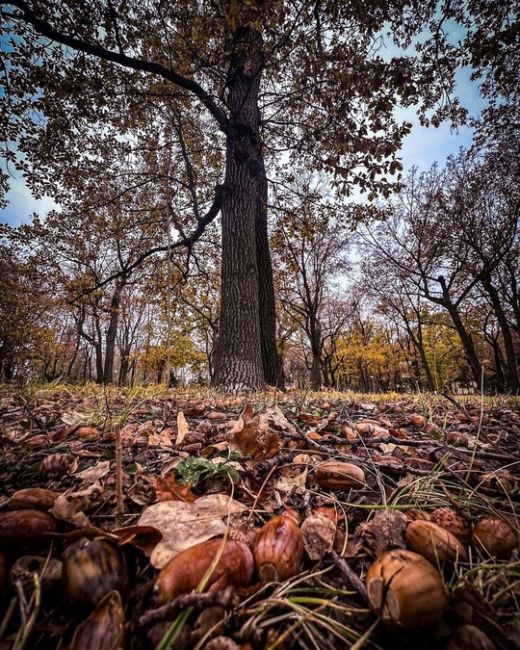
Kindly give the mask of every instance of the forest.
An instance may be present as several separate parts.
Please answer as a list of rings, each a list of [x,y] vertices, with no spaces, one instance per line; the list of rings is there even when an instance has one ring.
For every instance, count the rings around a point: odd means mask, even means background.
[[[425,648],[444,650],[507,650],[520,646],[520,574],[518,502],[520,483],[520,16],[514,0],[63,0],[0,0],[0,649],[132,649]]]

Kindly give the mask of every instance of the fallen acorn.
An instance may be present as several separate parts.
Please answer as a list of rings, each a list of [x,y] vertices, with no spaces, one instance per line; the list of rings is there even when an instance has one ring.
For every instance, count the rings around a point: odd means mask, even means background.
[[[11,495],[6,507],[10,510],[15,510],[30,509],[46,511],[52,508],[56,499],[59,495],[58,493],[44,488],[26,488],[17,491]]]
[[[19,581],[28,597],[33,593],[35,586],[34,576],[37,574],[40,587],[41,593],[47,597],[55,589],[61,585],[62,575],[62,562],[58,559],[41,556],[23,555],[16,560],[10,569],[9,576],[11,585],[15,585]]]
[[[55,530],[55,521],[52,516],[39,510],[28,509],[24,510],[9,511],[4,513],[0,513],[0,547],[19,543],[39,541],[44,534],[50,533]]]
[[[411,425],[421,428],[425,426],[426,422],[425,417],[419,414],[415,413],[409,415],[408,420]]]
[[[365,472],[359,467],[350,463],[339,461],[326,461],[316,468],[315,476],[320,487],[333,490],[344,490],[352,488],[361,488],[365,483]]]
[[[478,550],[483,551],[487,554],[502,559],[509,559],[518,544],[518,537],[515,531],[510,524],[500,517],[492,515],[481,518],[475,525],[472,532],[472,545]]]
[[[45,476],[57,478],[69,472],[73,462],[73,458],[70,454],[54,453],[44,458],[40,465],[39,471],[42,476]]]
[[[128,581],[127,569],[124,556],[118,545],[108,540],[96,538],[92,539],[82,538],[66,548],[63,554],[63,579],[67,595],[72,605],[96,607],[101,600],[112,590],[123,592],[126,588]]]
[[[391,550],[379,557],[369,568],[366,578],[367,593],[371,607],[388,624],[411,629],[427,627],[439,622],[447,601],[442,579],[431,563],[419,554],[405,550]]]
[[[466,545],[469,543],[470,535],[470,527],[468,519],[460,512],[458,512],[451,508],[446,507],[437,509],[430,514],[430,521],[438,525],[446,530],[456,537],[461,543]]]
[[[172,600],[180,594],[189,593],[196,589],[220,552],[221,554],[215,567],[206,584],[209,591],[221,590],[228,586],[247,586],[253,577],[254,569],[254,561],[253,556],[248,546],[242,542],[233,540],[224,542],[220,537],[200,543],[185,550],[174,557],[162,568],[156,580],[154,588],[155,601],[157,605],[162,605]]]
[[[263,582],[282,581],[297,573],[303,556],[303,537],[297,522],[290,514],[284,514],[273,518],[265,524],[259,533],[254,545],[253,553],[260,578]]]
[[[408,524],[405,533],[406,540],[411,550],[418,553],[434,564],[467,559],[467,553],[465,548],[459,540],[447,530],[430,521],[421,520],[417,520]]]
[[[454,632],[448,643],[444,648],[444,650],[495,650],[496,646],[482,630],[471,624],[467,624],[457,628]]]

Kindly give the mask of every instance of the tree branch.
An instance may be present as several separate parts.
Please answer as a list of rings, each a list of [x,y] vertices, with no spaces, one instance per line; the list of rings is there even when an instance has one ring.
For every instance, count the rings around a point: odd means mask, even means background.
[[[47,22],[39,18],[24,0],[0,0],[0,5],[10,5],[20,10],[22,15],[10,14],[4,14],[14,20],[22,20],[32,25],[40,34],[49,38],[54,41],[78,51],[115,63],[124,67],[157,75],[194,94],[208,110],[218,123],[220,130],[226,133],[228,126],[228,120],[226,114],[216,103],[213,98],[202,86],[192,79],[187,78],[157,63],[137,58],[130,57],[122,52],[115,52],[105,48],[98,44],[89,43],[81,39],[61,33]]]

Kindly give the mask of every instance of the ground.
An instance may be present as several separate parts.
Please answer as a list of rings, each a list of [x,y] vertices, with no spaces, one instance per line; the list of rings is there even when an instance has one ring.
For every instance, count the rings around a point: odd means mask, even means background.
[[[162,386],[127,390],[52,385],[0,390],[0,647],[13,648],[305,648],[512,648],[520,646],[520,569],[517,514],[520,472],[520,399],[471,396],[279,392],[230,397],[205,389],[168,391]],[[383,586],[385,609],[378,608],[376,583],[395,562],[403,571]],[[405,547],[427,557],[398,594],[410,566]],[[437,600],[427,577],[439,583]],[[351,465],[323,466],[330,459]],[[487,525],[487,537],[476,533]],[[397,613],[393,597],[402,605]]]

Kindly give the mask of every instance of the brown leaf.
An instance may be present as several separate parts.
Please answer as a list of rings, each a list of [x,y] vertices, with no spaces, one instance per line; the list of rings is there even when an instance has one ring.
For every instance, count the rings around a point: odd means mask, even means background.
[[[152,526],[146,525],[134,525],[113,530],[112,533],[117,536],[121,545],[130,544],[142,550],[145,555],[149,557],[158,543],[162,540],[163,536],[160,530]]]
[[[235,422],[230,434],[231,439],[238,447],[243,455],[252,456],[254,460],[262,460],[271,458],[277,454],[281,446],[281,442],[277,433],[269,430],[269,423],[266,414],[255,414],[251,405],[247,403],[238,421]]]
[[[161,530],[163,538],[155,548],[150,559],[152,565],[156,568],[161,568],[173,557],[189,547],[217,536],[225,535],[226,527],[222,518],[234,512],[239,512],[247,509],[243,505],[224,494],[214,494],[201,497],[195,503],[189,503],[177,501],[169,501],[152,504],[144,510],[138,522],[139,525],[149,525]]]
[[[189,426],[185,416],[183,412],[179,411],[177,414],[177,430],[176,445],[180,445],[183,441],[185,437],[189,430]]]
[[[90,650],[94,648],[98,650],[122,650],[124,646],[124,610],[119,592],[114,590],[107,594],[88,618],[76,628],[68,650]]]
[[[169,473],[162,477],[157,477],[154,486],[158,502],[176,500],[187,502],[194,502],[198,497],[191,492],[191,486],[188,484],[180,484],[173,473]]]

